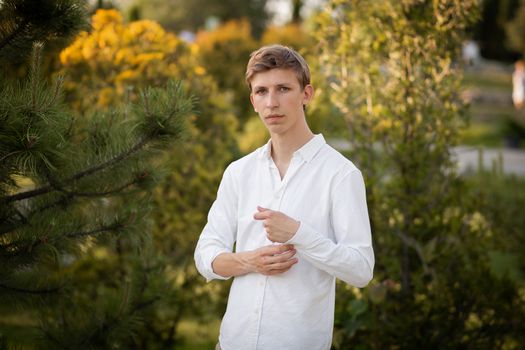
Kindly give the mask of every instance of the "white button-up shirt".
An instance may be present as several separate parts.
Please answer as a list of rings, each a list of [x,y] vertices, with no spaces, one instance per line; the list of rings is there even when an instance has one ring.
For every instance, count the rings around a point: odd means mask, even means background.
[[[322,135],[317,135],[294,154],[283,180],[271,157],[271,142],[248,155],[230,164],[224,173],[216,199],[209,212],[208,221],[199,239],[195,253],[196,266],[201,274],[208,280],[225,278],[213,272],[212,261],[221,253],[233,251],[235,245],[236,252],[250,251],[273,243],[268,240],[262,222],[253,218],[257,205],[281,212],[301,222],[298,231],[287,243],[293,244],[297,251],[298,263],[285,273],[269,276],[253,273],[235,277],[230,291],[227,309],[221,324],[219,341],[222,350],[286,350],[330,350],[333,329],[336,277],[353,286],[363,287],[372,279],[374,259],[364,183],[361,173],[355,165],[327,144]]]

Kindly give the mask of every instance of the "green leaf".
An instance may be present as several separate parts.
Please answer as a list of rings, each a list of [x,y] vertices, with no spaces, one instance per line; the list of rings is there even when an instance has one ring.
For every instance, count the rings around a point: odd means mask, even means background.
[[[489,257],[489,264],[491,273],[495,276],[499,278],[508,278],[513,281],[518,282],[522,280],[522,275],[519,268],[519,260],[517,255],[512,253],[505,252],[499,251],[491,251],[488,253]]]

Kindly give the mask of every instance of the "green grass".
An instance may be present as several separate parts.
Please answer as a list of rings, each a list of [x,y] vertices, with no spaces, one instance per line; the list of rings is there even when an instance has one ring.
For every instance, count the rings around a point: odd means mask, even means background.
[[[214,350],[218,339],[220,323],[220,320],[215,320],[204,325],[193,320],[182,320],[178,326],[178,332],[184,340],[183,343],[173,349],[176,350]]]
[[[502,90],[511,91],[512,89],[512,82],[511,73],[498,71],[484,70],[470,70],[465,72],[464,77],[464,85],[468,87],[474,87],[486,89]]]
[[[511,71],[507,69],[503,64],[500,65],[496,62],[491,62],[479,68],[465,71],[463,88],[467,89],[471,88],[481,94],[482,99],[472,101],[470,108],[470,122],[468,127],[460,132],[460,143],[467,145],[493,147],[501,147],[505,145],[505,141],[510,135],[519,134],[521,129],[519,125],[525,126],[525,111],[516,111],[511,102],[512,86],[512,82]]]
[[[4,335],[7,339],[8,345],[10,340],[16,339],[16,349],[23,350],[30,350],[34,349],[34,339],[42,335],[35,329],[28,328],[26,325],[0,325],[0,335]]]
[[[180,321],[178,328],[178,333],[183,340],[181,344],[175,346],[173,350],[214,350],[218,339],[220,320],[214,320],[206,324],[203,324],[190,319]],[[16,339],[17,349],[24,350],[31,350],[35,348],[34,343],[34,339],[40,335],[36,328],[32,329],[27,326],[33,323],[22,317],[17,318],[15,317],[7,319],[2,317],[0,320],[0,335],[5,335],[8,339]]]
[[[472,124],[467,128],[463,130],[460,134],[460,143],[464,145],[478,146],[497,147],[501,147],[503,144],[503,136],[501,131],[502,127],[493,123],[493,124],[477,122]]]

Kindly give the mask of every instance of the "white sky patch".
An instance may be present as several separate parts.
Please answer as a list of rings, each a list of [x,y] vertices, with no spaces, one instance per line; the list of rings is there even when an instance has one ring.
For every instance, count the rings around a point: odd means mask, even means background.
[[[292,14],[292,0],[268,0],[266,7],[270,14],[273,15],[272,24],[279,25],[283,25],[287,23],[291,20]],[[315,9],[320,7],[327,0],[304,0],[304,5],[301,14],[303,18],[307,18]]]
[[[292,0],[268,0],[266,6],[266,7],[271,17],[272,16],[271,24],[278,25],[283,25],[289,22],[292,16]],[[303,18],[307,18],[315,9],[326,3],[326,0],[304,0],[304,5],[301,14]],[[112,2],[119,8],[124,10],[133,4],[134,0],[113,0]],[[96,3],[96,0],[88,0],[90,4]],[[0,0],[0,4],[4,1]]]

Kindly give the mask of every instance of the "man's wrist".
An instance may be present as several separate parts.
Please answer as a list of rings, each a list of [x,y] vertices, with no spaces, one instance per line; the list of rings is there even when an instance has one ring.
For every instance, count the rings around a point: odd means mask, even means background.
[[[246,251],[244,252],[240,252],[236,254],[236,259],[244,272],[247,273],[255,272],[255,266],[253,262],[255,253],[255,251]]]
[[[296,234],[299,229],[300,225],[300,221],[293,219],[294,222],[292,237]],[[291,240],[291,237],[290,238]]]
[[[292,224],[290,225],[289,236],[283,243],[284,243],[291,240],[296,234],[298,231],[300,227],[300,221],[294,219],[290,219],[292,220]]]

